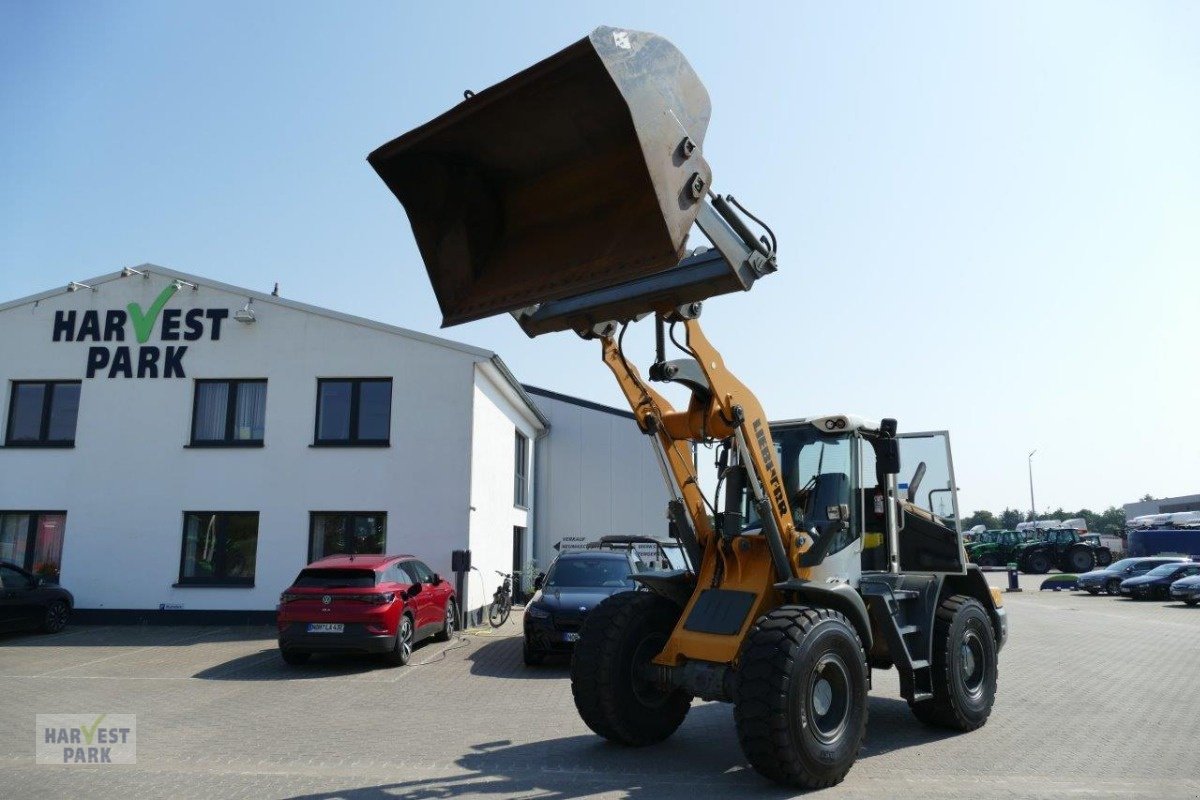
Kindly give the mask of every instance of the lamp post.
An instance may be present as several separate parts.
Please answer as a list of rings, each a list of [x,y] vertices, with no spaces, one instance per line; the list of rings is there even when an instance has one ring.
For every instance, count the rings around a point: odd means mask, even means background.
[[[1028,453],[1029,484],[1030,488],[1031,520],[1036,519],[1036,508],[1034,498],[1034,491],[1032,471],[1032,457],[1037,453],[1036,449]]]

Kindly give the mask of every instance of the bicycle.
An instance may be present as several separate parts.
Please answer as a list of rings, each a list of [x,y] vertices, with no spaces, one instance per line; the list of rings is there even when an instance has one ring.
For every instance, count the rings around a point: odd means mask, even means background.
[[[512,586],[512,575],[498,571],[496,573],[504,578],[502,585],[495,590],[493,600],[488,609],[488,617],[490,625],[494,628],[499,628],[508,620],[513,606]]]

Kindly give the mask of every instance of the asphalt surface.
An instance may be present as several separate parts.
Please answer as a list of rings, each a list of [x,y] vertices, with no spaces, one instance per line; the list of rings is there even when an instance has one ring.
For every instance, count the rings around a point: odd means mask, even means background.
[[[748,768],[737,744],[729,705],[696,703],[680,730],[667,743],[638,751],[612,746],[590,734],[574,712],[565,664],[530,670],[521,664],[520,631],[513,625],[419,648],[410,667],[390,669],[372,661],[326,658],[295,669],[279,662],[270,628],[132,627],[72,627],[55,636],[0,637],[0,798],[98,797],[343,798],[350,800],[478,798],[629,798],[792,797]],[[1200,703],[1194,686],[1200,670],[1200,607],[1034,590],[1041,579],[1023,578],[1027,591],[1006,596],[1013,633],[1001,656],[999,696],[989,724],[973,734],[955,735],[920,725],[900,698],[895,672],[876,672],[866,744],[844,784],[812,796],[850,798],[1200,797]],[[34,716],[54,713],[137,714],[138,749],[135,765],[51,766],[34,764]]]

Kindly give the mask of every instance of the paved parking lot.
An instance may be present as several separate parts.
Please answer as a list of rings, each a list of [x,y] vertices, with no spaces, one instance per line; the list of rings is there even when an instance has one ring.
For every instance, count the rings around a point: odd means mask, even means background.
[[[679,733],[661,746],[635,751],[608,745],[589,733],[574,713],[565,666],[522,667],[518,629],[420,647],[411,666],[393,670],[371,662],[326,658],[299,669],[285,667],[277,658],[270,628],[74,627],[56,636],[0,637],[0,797],[85,797],[405,798],[630,798],[785,797],[790,794],[761,779],[741,759],[728,705],[696,703]],[[819,797],[1200,797],[1200,704],[1195,685],[1200,669],[1200,608],[1028,590],[1008,597],[1013,634],[1002,656],[998,704],[987,727],[971,735],[949,735],[919,725],[900,698],[894,672],[876,673],[867,738],[858,762],[844,783]],[[66,767],[33,764],[35,713],[134,713],[139,727],[136,766]]]

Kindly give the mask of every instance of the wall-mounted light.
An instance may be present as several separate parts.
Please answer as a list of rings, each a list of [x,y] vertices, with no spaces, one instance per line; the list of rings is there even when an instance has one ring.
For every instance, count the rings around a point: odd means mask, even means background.
[[[191,282],[180,279],[175,279],[173,283],[177,290],[181,290],[185,286],[190,287],[194,291],[198,290],[198,285]]]
[[[96,287],[79,282],[72,281],[67,284],[67,291],[72,292],[78,291],[82,289],[89,289],[93,291],[97,291]]]
[[[234,319],[239,322],[245,324],[251,324],[256,322],[256,316],[252,305],[254,300],[250,297],[242,308],[234,312]]]
[[[129,277],[135,275],[141,276],[144,279],[149,279],[149,274],[143,271],[128,267],[126,267],[121,270],[121,277]]]

